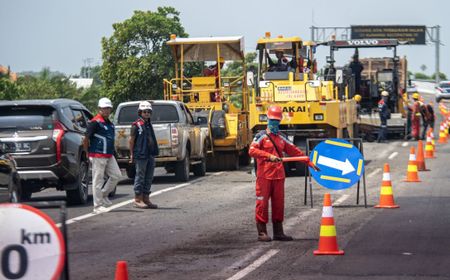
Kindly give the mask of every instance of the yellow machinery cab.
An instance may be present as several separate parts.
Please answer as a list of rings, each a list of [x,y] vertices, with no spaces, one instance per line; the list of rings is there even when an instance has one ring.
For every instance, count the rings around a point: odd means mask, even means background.
[[[232,170],[249,163],[248,150],[251,140],[251,133],[249,129],[249,116],[248,107],[249,99],[246,81],[244,53],[244,40],[242,36],[226,37],[181,38],[171,35],[171,39],[166,44],[171,47],[175,65],[175,77],[168,79],[164,79],[164,99],[169,100],[179,100],[184,102],[194,115],[194,119],[202,117],[208,120],[206,124],[209,128],[210,139],[207,163],[207,170]],[[239,75],[231,77],[222,75],[221,63],[240,63],[242,71]],[[191,75],[191,69],[202,67],[202,74]]]
[[[283,108],[283,119],[280,124],[280,130],[289,136],[297,146],[305,147],[306,138],[317,138],[336,137],[341,138],[346,136],[353,137],[353,127],[356,121],[356,104],[348,94],[348,88],[340,97],[334,81],[323,81],[316,78],[317,66],[314,56],[316,44],[310,41],[304,41],[299,37],[284,37],[280,36],[273,38],[268,33],[257,41],[258,63],[258,69],[253,81],[253,88],[250,100],[250,127],[254,134],[267,127],[267,118],[266,113],[269,106],[275,104]],[[285,60],[280,63],[280,59]]]

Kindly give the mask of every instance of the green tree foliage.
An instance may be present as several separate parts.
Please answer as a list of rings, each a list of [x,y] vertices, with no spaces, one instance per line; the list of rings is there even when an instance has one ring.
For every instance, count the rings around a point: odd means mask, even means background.
[[[175,34],[179,37],[187,37],[179,18],[179,12],[171,7],[159,7],[156,12],[148,11],[135,11],[133,16],[121,23],[113,24],[114,34],[108,38],[102,38],[102,51],[103,63],[101,71],[101,75],[104,85],[105,93],[116,103],[130,100],[149,99],[161,99],[163,94],[163,78],[173,77],[173,61],[169,47],[165,44],[171,34]]]
[[[414,78],[417,79],[425,80],[430,79],[432,79],[429,76],[423,73],[419,72],[418,72],[414,74]]]
[[[228,63],[224,69],[222,71],[222,75],[230,77],[239,76],[243,74],[242,63],[241,61],[233,61],[235,62]],[[246,54],[244,60],[245,58],[246,71],[250,71],[255,72],[257,71],[257,64],[255,60],[257,55],[256,52],[251,52]]]
[[[439,75],[441,81],[443,80],[447,80],[447,77],[444,73],[440,72]],[[431,79],[435,80],[436,76],[435,72],[431,77]]]
[[[16,83],[10,80],[9,75],[1,73],[0,74],[0,100],[13,100],[18,98],[19,94],[19,92]]]

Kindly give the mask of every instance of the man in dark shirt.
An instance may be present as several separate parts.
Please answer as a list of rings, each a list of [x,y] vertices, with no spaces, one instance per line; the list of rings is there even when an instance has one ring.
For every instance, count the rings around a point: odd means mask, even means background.
[[[361,84],[361,74],[364,68],[362,64],[359,60],[359,57],[357,49],[353,57],[353,61],[350,63],[349,67],[352,71],[353,76],[354,74],[355,80],[355,93],[357,94],[361,94],[360,88]]]
[[[150,119],[152,111],[151,103],[147,101],[144,101],[139,103],[138,112],[138,118],[132,125],[129,144],[130,148],[130,161],[135,163],[136,169],[136,174],[134,184],[135,199],[134,206],[141,209],[148,208],[154,209],[158,208],[157,205],[150,202],[149,198],[151,191],[151,185],[154,173],[155,161],[155,156],[159,154],[158,146],[154,131]]]
[[[104,207],[113,204],[108,198],[109,193],[113,191],[120,179],[121,172],[114,155],[114,140],[115,136],[114,125],[109,119],[112,109],[112,102],[107,98],[101,98],[98,103],[99,113],[88,123],[87,134],[84,140],[83,145],[86,152],[88,152],[90,161],[92,165],[92,182],[94,209],[94,213],[99,214],[108,210]],[[105,185],[104,181],[105,175],[107,175],[108,179]]]
[[[278,60],[275,64],[267,53],[267,55],[269,66],[269,71],[281,72],[284,71],[291,71],[291,69],[295,71],[297,64],[294,58],[290,62],[287,57],[284,56],[284,52],[279,50],[274,52]]]

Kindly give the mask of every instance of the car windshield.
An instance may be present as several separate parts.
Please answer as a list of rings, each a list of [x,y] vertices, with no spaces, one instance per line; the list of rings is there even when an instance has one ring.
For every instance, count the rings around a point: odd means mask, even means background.
[[[41,107],[31,106],[2,106],[0,110],[0,131],[11,130],[53,130],[53,119],[52,117],[54,109],[50,107],[46,107],[40,106]]]
[[[164,104],[152,104],[153,113],[151,117],[152,123],[174,123],[179,122],[178,114],[175,106],[168,104],[162,105]],[[138,116],[137,112],[138,108],[138,104],[132,105],[122,107],[119,113],[118,119],[118,123],[123,125],[127,124],[131,124],[136,120]]]

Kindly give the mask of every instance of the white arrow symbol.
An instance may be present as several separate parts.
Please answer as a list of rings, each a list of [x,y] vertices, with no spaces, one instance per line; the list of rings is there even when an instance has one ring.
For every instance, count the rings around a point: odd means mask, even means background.
[[[340,161],[327,157],[319,155],[318,161],[318,165],[319,164],[330,167],[336,169],[341,170],[343,175],[347,174],[351,172],[355,171],[355,169],[348,159],[345,160],[345,162]]]

